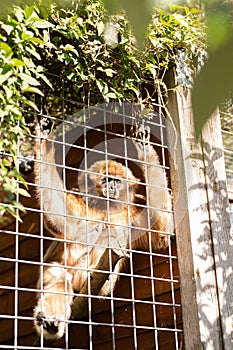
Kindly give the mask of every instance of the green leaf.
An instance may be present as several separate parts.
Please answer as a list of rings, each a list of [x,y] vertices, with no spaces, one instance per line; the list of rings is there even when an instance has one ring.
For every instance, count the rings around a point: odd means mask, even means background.
[[[44,75],[44,74],[39,77],[53,90],[53,87],[51,83],[47,77]]]
[[[51,23],[45,20],[38,18],[33,18],[31,19],[33,22],[33,27],[40,29],[42,29],[51,28],[55,26]]]
[[[13,26],[2,23],[1,26],[1,27],[7,34],[9,36],[14,28]]]
[[[104,83],[102,79],[98,79],[96,82],[96,83],[98,87],[100,92],[102,93],[102,92],[104,88]]]
[[[8,100],[11,99],[12,95],[13,97],[13,93],[12,88],[11,90],[8,86],[4,85],[3,86],[4,91],[5,89],[6,97]]]
[[[24,93],[30,92],[28,93],[35,93],[41,95],[43,97],[44,95],[42,91],[37,88],[33,87],[28,87],[22,90],[23,94]]]
[[[103,72],[109,77],[112,77],[115,73],[116,75],[116,71],[110,68],[107,68],[99,67],[96,69]],[[104,62],[103,63],[104,65]]]
[[[4,52],[5,51],[7,57],[8,57],[12,56],[13,52],[11,48],[8,44],[4,42],[0,42],[0,50],[1,48]]]
[[[157,70],[155,65],[154,64],[150,64],[148,63],[147,62],[146,67],[152,75],[154,79],[157,77]]]
[[[97,29],[99,37],[104,31],[105,29],[105,24],[101,21],[97,24]]]
[[[113,99],[116,99],[118,96],[117,97],[116,93],[112,92],[110,92],[106,94],[105,97]]]
[[[22,188],[18,188],[17,192],[21,195],[25,197],[31,197],[31,196],[26,190]]]
[[[24,62],[21,60],[16,58],[12,58],[14,59],[11,59],[10,64],[17,67],[24,66],[26,65],[25,62]]]
[[[14,71],[10,70],[5,73],[0,73],[0,85],[1,85],[9,79],[13,73],[13,72]]]
[[[35,103],[29,100],[26,100],[25,103],[31,107],[38,112],[39,112],[39,110]]]
[[[140,90],[132,86],[130,86],[129,89],[133,91],[138,98],[140,95]]]
[[[27,51],[32,55],[38,59],[36,60],[41,60],[40,54],[37,52],[35,48],[32,48],[27,45],[26,47],[26,51]]]
[[[33,15],[35,16],[36,15],[35,11],[35,7],[33,6],[28,6],[30,7],[26,7],[24,11],[25,15],[25,18],[28,19]]]
[[[23,73],[19,73],[19,77],[24,81],[28,83],[30,85],[37,86],[41,84],[34,78],[27,74]]]
[[[16,172],[18,173],[14,176],[22,183],[22,186],[23,184],[25,188],[28,188],[27,182],[25,180],[20,174],[21,173]]]
[[[97,81],[96,79],[96,83],[98,87],[100,92],[104,95],[106,95],[108,92],[108,86],[102,79],[98,79]]]
[[[6,207],[6,211],[12,215],[15,219],[20,221],[22,224],[22,220],[16,211],[16,207],[15,209],[12,205],[7,205]]]
[[[31,37],[32,39],[34,35],[33,34],[31,31],[26,31],[24,32],[23,32],[21,36],[22,40],[26,41],[31,39]]]
[[[22,9],[19,7],[15,7],[14,11],[14,15],[15,15],[18,21],[19,22],[21,23],[22,22],[24,17],[24,13]]]

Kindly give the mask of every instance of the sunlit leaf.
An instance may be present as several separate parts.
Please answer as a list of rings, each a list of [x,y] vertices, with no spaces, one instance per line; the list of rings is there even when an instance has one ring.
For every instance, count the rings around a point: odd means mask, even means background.
[[[39,112],[39,110],[35,103],[32,101],[28,100],[24,102],[31,107],[38,112]]]
[[[116,93],[112,92],[110,92],[105,95],[107,98],[116,99],[117,97]]]
[[[21,188],[20,187],[17,191],[19,194],[25,197],[31,197],[31,196],[25,189]]]
[[[0,78],[0,85],[1,85],[6,81],[10,78],[9,77],[13,74],[13,71],[9,70],[11,71],[7,71],[5,74],[1,73]]]
[[[23,73],[19,73],[20,78],[24,81],[28,83],[30,85],[37,86],[41,84],[34,78],[27,74]]]
[[[37,88],[33,87],[28,87],[22,90],[23,93],[31,92],[29,93],[35,93],[41,95],[43,97],[44,95],[42,91]]]
[[[37,28],[43,29],[50,28],[54,26],[53,24],[45,20],[38,18],[33,18],[31,19],[34,27]]]
[[[24,14],[23,9],[22,9],[18,7],[16,7],[14,11],[14,14],[19,22],[22,22],[24,17]]]
[[[5,24],[1,24],[1,28],[8,34],[6,35],[10,35],[12,31],[14,28],[13,26]]]
[[[11,56],[13,52],[11,48],[8,44],[4,42],[0,42],[0,50],[4,50],[6,54],[7,57]]]
[[[21,60],[16,58],[12,58],[14,59],[11,59],[10,64],[11,64],[17,67],[24,66],[26,65],[25,62],[24,62]]]

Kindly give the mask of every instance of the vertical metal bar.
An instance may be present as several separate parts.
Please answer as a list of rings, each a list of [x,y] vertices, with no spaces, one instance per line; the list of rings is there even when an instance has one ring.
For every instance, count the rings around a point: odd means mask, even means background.
[[[110,295],[111,315],[111,319],[112,327],[111,325],[112,341],[112,350],[116,349],[115,328],[115,323],[114,302],[114,298],[113,294],[114,290],[114,286],[112,284],[112,279],[110,278]],[[104,112],[103,110],[104,120],[104,147],[105,159],[107,165],[108,159],[108,145],[107,128],[108,122],[106,116],[106,107],[105,105],[103,106]],[[109,224],[111,219],[110,214],[110,210],[109,195],[108,193],[107,204],[107,219],[108,225],[107,223],[108,231],[108,246],[112,247],[111,246],[111,235],[110,224]],[[113,273],[112,258],[111,249],[109,249],[109,273],[111,274]],[[106,174],[108,177],[108,167],[106,167]],[[104,247],[105,249],[109,247]]]
[[[40,286],[38,286],[40,289],[40,294],[44,293],[43,292],[44,287],[43,282],[44,269],[43,262],[44,250],[43,243],[44,245],[43,225],[44,220],[43,219],[43,209],[42,211],[43,205],[43,192],[41,184],[42,183],[38,184],[35,186],[40,186],[40,274]],[[39,169],[40,173],[40,180],[42,177],[42,145],[41,141],[42,141],[40,138],[40,159],[37,161],[40,161],[40,165]],[[43,327],[41,324],[41,333],[40,337],[41,343],[41,347],[43,347]],[[42,311],[43,309],[43,298],[40,298],[41,308]]]
[[[149,250],[150,270],[151,283],[152,299],[153,316],[154,330],[154,340],[155,350],[159,350],[158,338],[157,323],[157,318],[155,294],[154,277],[153,257],[152,252],[153,252],[152,243],[152,239],[151,235],[152,235],[151,231],[149,230],[148,235]],[[150,208],[151,204],[149,201],[149,196],[150,186],[154,184],[148,184],[148,177],[147,166],[145,166],[145,170],[146,196],[147,219],[147,224],[149,229],[150,227],[151,227],[150,216]],[[144,161],[147,161],[146,157],[145,148],[144,149]]]
[[[18,340],[18,311],[19,304],[18,306],[19,298],[19,294],[18,290],[19,284],[18,277],[19,279],[19,261],[18,263],[19,257],[19,220],[18,218],[19,214],[19,210],[20,209],[16,208],[16,212],[17,216],[15,226],[16,224],[15,230],[16,228],[15,243],[15,288],[14,295],[15,293],[14,304],[15,317],[14,320],[14,345],[16,350],[17,350]],[[17,171],[19,171],[19,162],[18,164],[20,151],[19,149],[20,141],[19,139],[17,142],[17,161],[16,168],[17,166]],[[18,194],[17,192],[16,197],[17,202],[19,202],[19,192]],[[19,187],[19,183],[17,180],[17,190]]]
[[[172,256],[170,235],[168,238],[169,259],[170,281],[171,280],[170,285],[171,283],[171,290],[173,309],[173,314],[174,330],[175,328],[174,334],[176,350],[178,350],[179,345],[178,342],[178,334],[176,330],[177,330],[177,320],[175,302],[175,293],[173,280],[174,280],[173,275]],[[161,115],[162,111],[160,109],[159,117],[160,131],[161,145],[164,146],[164,134],[163,121]],[[164,147],[160,147],[162,148],[162,166],[164,167],[166,166],[165,155],[165,149]],[[166,176],[166,174],[163,175]]]
[[[86,220],[86,232],[87,238],[86,242],[87,248],[87,269],[88,291],[88,319],[89,325],[88,323],[89,331],[89,349],[92,350],[93,348],[93,337],[92,316],[92,308],[91,287],[91,281],[90,260],[90,250],[92,249],[91,242],[89,242],[88,227],[88,220]],[[87,119],[87,115],[85,107],[83,111],[84,123],[84,129],[83,133],[84,139],[84,156],[85,178],[85,189],[86,209],[86,213],[87,219],[89,217],[88,210],[88,201],[89,199],[88,194],[89,196],[88,189],[88,172],[87,139],[87,130],[86,126],[89,118],[89,114]],[[86,97],[86,93],[84,89],[84,98]]]
[[[62,79],[62,161],[63,183],[63,200],[65,204],[66,202],[66,196],[67,192],[66,187],[66,137],[65,131],[66,129],[65,118],[65,102],[64,83],[64,79]],[[64,282],[64,289],[65,295],[64,293],[65,311],[65,320],[68,321],[67,312],[67,301],[69,297],[68,292],[67,281],[68,281],[67,258],[67,230],[66,232],[67,224],[67,217],[66,204],[62,207],[64,208],[64,212],[62,213],[63,217],[63,223],[64,239],[63,243],[64,249],[64,266],[62,267],[64,271],[63,270]],[[66,349],[69,349],[69,341],[68,322],[66,322],[65,325],[65,343]]]
[[[131,222],[132,220],[130,210],[130,206],[129,185],[129,180],[127,176],[127,207],[128,223],[129,229],[128,227],[129,237],[129,252],[130,258],[129,256],[130,268],[130,281],[131,291],[132,301],[131,299],[132,305],[133,332],[134,350],[138,349],[137,332],[137,327],[136,310],[134,281],[134,271],[133,262],[132,241],[132,236],[130,235],[131,229]],[[123,121],[124,139],[125,165],[127,169],[129,167],[128,162],[128,156],[127,141],[126,120],[125,122],[126,116],[125,105],[123,105],[123,115],[124,123]]]

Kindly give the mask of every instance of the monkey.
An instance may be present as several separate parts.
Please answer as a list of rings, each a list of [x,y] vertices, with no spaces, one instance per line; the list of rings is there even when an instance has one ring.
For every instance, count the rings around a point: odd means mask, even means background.
[[[79,190],[76,194],[66,189],[58,168],[55,162],[55,153],[54,140],[47,135],[37,138],[35,170],[35,182],[37,186],[37,195],[40,202],[46,228],[52,236],[58,239],[53,241],[46,253],[43,260],[44,264],[42,273],[38,281],[38,288],[42,290],[38,295],[38,300],[34,310],[34,326],[39,336],[42,332],[46,340],[60,339],[66,331],[66,325],[72,314],[72,307],[74,292],[80,292],[88,279],[88,272],[96,268],[107,246],[120,257],[112,267],[112,271],[96,294],[103,296],[109,295],[114,289],[118,279],[119,272],[122,271],[129,249],[147,249],[150,237],[153,249],[167,248],[168,242],[168,237],[172,230],[172,207],[171,196],[167,187],[167,179],[156,152],[150,141],[150,131],[148,127],[140,126],[139,131],[133,142],[146,187],[146,207],[137,204],[137,191],[141,180],[135,177],[130,168],[115,160],[104,160],[98,161],[91,165],[87,171],[79,173]],[[96,285],[94,280],[91,285]]]

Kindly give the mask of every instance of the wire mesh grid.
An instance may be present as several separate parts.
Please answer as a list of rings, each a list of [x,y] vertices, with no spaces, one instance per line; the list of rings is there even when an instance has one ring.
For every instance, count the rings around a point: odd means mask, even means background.
[[[141,168],[148,169],[149,164],[144,153],[144,159],[137,159],[137,153],[134,141],[137,141],[136,127],[143,121],[137,118],[138,111],[134,107],[125,105],[107,107],[103,105],[85,109],[65,121],[64,117],[70,105],[63,95],[59,100],[61,113],[45,113],[43,107],[38,118],[45,117],[57,125],[56,138],[51,141],[56,151],[56,171],[62,181],[62,188],[56,184],[56,178],[45,178],[43,183],[35,184],[34,172],[29,172],[26,177],[31,194],[31,198],[21,198],[27,210],[22,221],[13,221],[1,228],[1,268],[0,349],[122,349],[126,348],[133,349],[179,350],[184,348],[182,332],[182,320],[180,299],[178,266],[174,232],[168,230],[158,233],[158,227],[152,225],[150,212],[157,209],[162,213],[167,211],[163,208],[154,208],[149,199],[162,185],[155,182],[150,183],[147,171],[143,174]],[[90,167],[95,161],[106,161],[113,160],[130,169],[134,177],[127,175],[124,198],[117,199],[107,195],[102,204],[98,204],[99,196],[90,189],[89,182],[91,176],[96,176],[96,170]],[[160,114],[153,114],[143,122],[150,130],[150,143],[159,155],[160,163],[156,165],[169,177],[169,154],[166,143],[166,126]],[[84,205],[83,213],[70,211],[66,206],[68,195],[78,198],[82,196]],[[117,225],[110,210],[114,205],[124,209],[126,220],[117,219]],[[38,306],[44,313],[41,321],[36,321],[41,331],[41,335],[37,335],[35,329],[35,320],[37,316],[34,310]],[[168,241],[168,245],[163,249],[155,244],[153,239],[160,234]],[[137,201],[133,203],[135,210],[131,211],[132,204],[131,191],[132,185],[138,185]],[[93,219],[92,213],[98,205],[105,208],[105,215],[98,215]],[[36,160],[42,174],[44,164],[51,165],[51,160],[45,160],[41,157]],[[49,203],[49,209],[45,209],[44,202],[48,193],[53,194],[54,203]],[[132,218],[142,212],[145,221],[138,226]],[[135,243],[146,231],[146,238],[142,247],[136,247]],[[70,311],[66,306],[71,304],[70,300],[77,300],[78,309]],[[54,303],[57,314],[46,315],[46,310]],[[56,209],[56,196],[63,197],[62,208]],[[107,258],[107,267],[97,263],[104,253]],[[32,159],[28,156],[21,156],[20,143],[18,157],[26,163]],[[32,139],[39,141],[42,154],[42,137],[30,135]],[[122,231],[126,232],[128,238],[127,243],[121,241]],[[100,288],[95,289],[95,278],[102,280]],[[103,240],[95,240],[98,233],[106,235]],[[51,280],[45,282],[43,277],[49,271]],[[115,268],[119,261],[125,261],[121,269]],[[74,238],[70,230],[71,225],[76,226]],[[94,239],[90,234],[90,223],[94,228]],[[62,323],[62,330],[59,337],[55,335]],[[62,288],[59,289],[59,278],[62,274]],[[36,195],[36,187],[40,189],[41,196]],[[118,180],[118,175],[111,174],[111,178]],[[108,167],[104,176],[109,180]],[[167,192],[171,193],[169,180]],[[97,251],[96,261],[92,251]],[[44,296],[49,294],[49,303]],[[76,254],[79,245],[80,255]],[[113,234],[111,229],[117,226]],[[83,226],[78,226],[81,219]],[[119,256],[114,260],[114,253]],[[75,110],[81,108],[79,103]],[[108,292],[102,290],[107,286]],[[82,180],[83,188],[79,187]],[[46,331],[49,337],[45,337]]]

